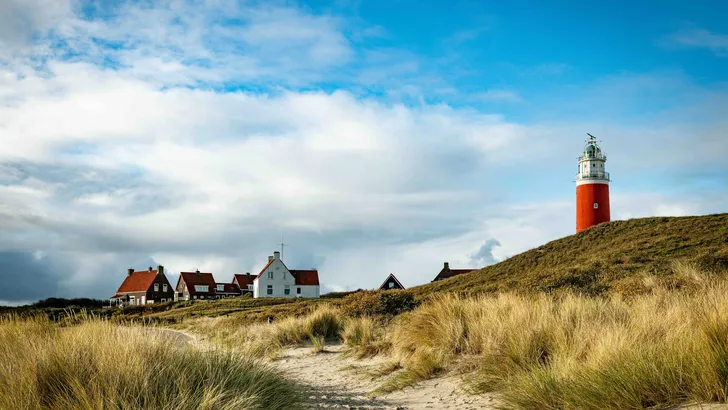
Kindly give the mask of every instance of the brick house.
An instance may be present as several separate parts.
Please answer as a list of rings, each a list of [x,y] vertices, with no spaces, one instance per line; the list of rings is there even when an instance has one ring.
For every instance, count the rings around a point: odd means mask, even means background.
[[[241,294],[249,293],[253,293],[253,282],[256,277],[255,275],[251,275],[249,271],[245,274],[235,274],[232,283],[238,285],[241,291]]]
[[[444,262],[444,266],[442,270],[438,274],[432,282],[443,280],[454,276],[474,271],[479,269],[450,269],[448,262]]]
[[[164,302],[173,300],[175,293],[164,273],[164,267],[159,265],[155,271],[151,266],[145,271],[136,271],[132,268],[128,269],[126,277],[118,289],[115,295],[110,298],[111,304],[124,305],[141,305],[158,302]]]
[[[399,289],[405,289],[405,288],[399,281],[395,276],[394,274],[390,273],[388,277],[387,278],[378,289],[380,290]]]
[[[212,273],[201,273],[198,269],[194,272],[180,272],[180,274],[176,288],[175,300],[215,299],[216,293],[216,283]]]

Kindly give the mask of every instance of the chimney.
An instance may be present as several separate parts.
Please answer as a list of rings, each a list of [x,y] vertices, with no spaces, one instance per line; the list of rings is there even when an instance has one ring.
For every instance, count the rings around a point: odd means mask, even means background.
[[[158,271],[158,275],[163,275],[164,273],[164,267],[162,265],[158,265],[157,269]]]
[[[128,276],[130,276],[134,273],[134,269],[132,268],[130,268],[126,271],[128,271]]]
[[[276,259],[280,259],[280,253],[279,251],[275,251],[274,254],[274,258]]]
[[[195,274],[199,276],[201,273],[198,268],[195,272]]]
[[[248,276],[250,276],[250,272],[246,272],[246,276],[250,277]]]
[[[151,272],[153,269],[153,267],[151,266],[149,266],[148,270]]]
[[[449,270],[450,269],[449,266],[449,262],[444,262],[444,268],[445,270]]]
[[[274,260],[274,256],[269,256],[268,258],[268,262],[272,262],[270,261]]]

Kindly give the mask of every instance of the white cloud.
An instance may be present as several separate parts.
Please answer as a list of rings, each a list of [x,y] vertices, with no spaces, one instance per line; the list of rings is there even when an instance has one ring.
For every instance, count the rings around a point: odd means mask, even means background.
[[[723,57],[728,56],[728,34],[721,34],[713,33],[707,30],[701,29],[693,29],[691,30],[683,30],[668,37],[668,39],[671,43],[686,47],[707,48],[717,55]]]
[[[33,47],[15,37],[0,57],[9,61],[0,72],[0,249],[68,256],[59,286],[59,294],[106,296],[123,276],[126,268],[161,263],[171,272],[198,269],[215,272],[224,281],[233,273],[258,270],[284,233],[294,245],[286,253],[291,268],[319,267],[328,290],[377,286],[392,271],[408,286],[429,282],[446,260],[454,267],[474,267],[488,258],[473,259],[487,239],[497,240],[489,258],[500,260],[574,231],[571,196],[559,193],[536,204],[508,197],[519,191],[536,190],[547,174],[554,187],[568,186],[580,144],[573,141],[586,130],[605,137],[615,182],[652,168],[673,171],[700,164],[714,164],[721,171],[724,125],[713,121],[701,126],[667,123],[659,127],[582,121],[527,124],[468,108],[421,102],[409,105],[358,96],[355,91],[296,91],[294,85],[325,77],[355,57],[338,17],[312,14],[296,7],[258,8],[235,2],[214,2],[206,9],[192,9],[186,2],[125,3],[102,19],[82,19],[68,8],[29,19],[28,32],[41,34]],[[616,217],[686,212],[697,213],[709,210],[702,196],[692,201],[659,198],[654,201],[630,201],[616,195],[613,207]],[[419,71],[417,58],[406,53],[386,52],[368,54],[372,67],[353,75],[364,83]],[[69,60],[44,47],[48,38],[62,39],[78,56]],[[475,97],[508,102],[521,101],[514,91],[493,89]],[[397,90],[416,96],[430,83],[420,82]],[[241,24],[221,24],[220,11]],[[263,89],[235,88],[249,80]],[[45,57],[41,68],[28,55]],[[717,97],[699,92],[701,101]],[[660,141],[659,156],[653,155],[656,141]],[[412,59],[396,63],[399,55]]]
[[[471,98],[475,100],[488,101],[513,102],[522,102],[523,100],[521,96],[517,93],[515,91],[502,89],[489,89],[488,91],[476,93],[471,95]]]

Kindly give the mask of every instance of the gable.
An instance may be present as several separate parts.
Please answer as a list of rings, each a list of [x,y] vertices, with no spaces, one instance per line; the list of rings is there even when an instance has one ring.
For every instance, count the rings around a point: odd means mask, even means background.
[[[255,275],[239,274],[235,274],[234,277],[233,282],[238,284],[241,288],[244,288],[248,286],[246,285],[252,285],[256,277]]]
[[[399,281],[394,274],[390,273],[390,274],[385,280],[379,288],[380,290],[395,289],[405,289],[405,288]],[[391,288],[387,285],[391,282],[392,282],[396,285],[392,288]]]

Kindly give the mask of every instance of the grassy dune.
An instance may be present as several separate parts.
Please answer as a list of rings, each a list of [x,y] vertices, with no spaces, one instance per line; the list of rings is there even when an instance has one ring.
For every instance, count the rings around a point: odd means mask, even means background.
[[[76,326],[60,327],[42,319],[0,319],[0,409],[223,409],[296,409],[299,398],[296,388],[293,384],[280,378],[267,366],[236,353],[221,350],[205,351],[162,337],[156,331],[142,328],[117,326],[105,321],[91,320]]]
[[[352,316],[340,308],[323,305],[306,316],[248,326],[233,323],[234,318],[218,318],[198,321],[191,329],[207,334],[209,338],[247,352],[265,352],[274,357],[283,346],[338,336],[356,356],[386,355],[390,360],[380,374],[385,374],[379,392],[395,390],[448,371],[461,374],[466,385],[475,393],[496,392],[507,407],[521,409],[631,409],[664,408],[688,402],[728,402],[728,282],[720,272],[706,272],[689,263],[677,262],[672,267],[670,281],[663,276],[642,276],[645,292],[625,297],[620,295],[594,296],[562,292],[529,294],[503,293],[474,296],[451,294],[437,295],[412,311],[393,317]]]

